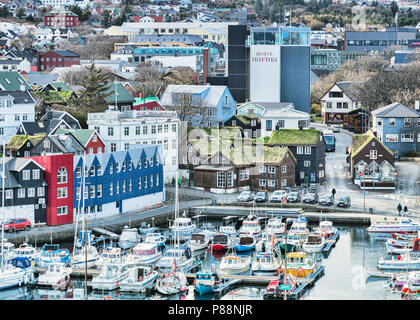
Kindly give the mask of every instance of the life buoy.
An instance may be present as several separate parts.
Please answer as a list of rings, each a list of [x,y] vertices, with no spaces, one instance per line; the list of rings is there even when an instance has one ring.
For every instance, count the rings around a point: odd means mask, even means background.
[[[102,299],[107,300],[111,300],[111,297],[110,296],[106,296]]]
[[[281,201],[282,204],[286,204],[287,202],[287,201],[284,197]]]
[[[303,268],[302,267],[298,267],[296,270],[296,275],[297,277],[298,273],[302,273],[303,272]]]
[[[327,232],[326,231],[322,231],[321,234],[321,236],[326,237],[327,236]]]

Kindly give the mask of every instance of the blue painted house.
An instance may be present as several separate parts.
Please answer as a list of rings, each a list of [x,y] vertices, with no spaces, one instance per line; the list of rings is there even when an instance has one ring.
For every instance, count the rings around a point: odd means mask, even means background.
[[[211,85],[168,85],[160,100],[161,104],[168,110],[176,111],[181,121],[189,121],[188,126],[208,127],[208,128],[221,126],[236,113],[236,108],[237,104],[230,91],[227,86]]]
[[[83,212],[101,217],[119,214],[126,212],[136,212],[147,207],[159,205],[164,201],[163,168],[160,145],[152,146],[139,146],[138,148],[110,153],[90,154],[74,157],[74,213]],[[84,193],[81,189],[84,184]]]
[[[393,152],[396,159],[406,155],[410,152],[420,152],[420,112],[417,104],[415,109],[396,102],[381,108],[372,111],[373,131],[381,142]]]

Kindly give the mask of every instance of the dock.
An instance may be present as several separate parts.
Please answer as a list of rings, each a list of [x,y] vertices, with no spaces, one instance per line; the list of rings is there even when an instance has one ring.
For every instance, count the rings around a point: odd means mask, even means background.
[[[219,277],[223,280],[234,280],[238,282],[241,282],[241,284],[260,285],[268,285],[270,281],[275,280],[279,277],[275,276],[264,276],[244,275],[222,275]],[[195,278],[195,274],[191,273],[187,273],[186,275],[187,279],[191,280]]]
[[[299,284],[295,289],[291,291],[289,297],[294,300],[296,300],[300,298],[308,288],[308,287],[313,286],[315,282],[325,274],[324,272],[325,268],[324,266],[320,266],[315,272],[308,277],[303,279],[298,279],[297,281]]]
[[[337,241],[338,241],[340,237],[340,233],[337,229],[337,231],[331,239],[327,240],[326,239],[326,243],[322,251],[324,258],[326,258],[328,257],[330,253],[332,248],[335,247]]]

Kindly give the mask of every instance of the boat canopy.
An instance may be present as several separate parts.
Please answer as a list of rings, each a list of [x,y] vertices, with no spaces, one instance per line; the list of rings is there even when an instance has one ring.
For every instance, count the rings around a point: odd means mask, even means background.
[[[254,238],[252,237],[244,236],[246,237],[241,237],[240,240],[240,245],[249,245],[253,243],[254,242]]]
[[[227,243],[228,241],[228,236],[225,234],[218,234],[214,236],[213,241],[215,243]]]
[[[191,240],[198,241],[202,243],[204,243],[205,239],[205,235],[204,234],[197,233],[195,234],[194,234],[191,236]]]
[[[12,259],[11,258],[10,262],[13,266],[18,267],[23,269],[27,268],[31,266],[31,261],[26,257],[16,257]]]

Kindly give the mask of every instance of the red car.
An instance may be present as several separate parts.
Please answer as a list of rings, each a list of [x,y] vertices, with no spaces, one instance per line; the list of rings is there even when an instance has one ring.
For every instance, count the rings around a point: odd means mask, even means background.
[[[28,231],[30,230],[32,226],[30,221],[28,219],[24,218],[19,218],[15,219],[9,219],[4,225],[4,230],[9,232],[13,232],[16,230],[24,230]]]

